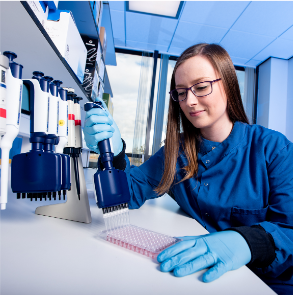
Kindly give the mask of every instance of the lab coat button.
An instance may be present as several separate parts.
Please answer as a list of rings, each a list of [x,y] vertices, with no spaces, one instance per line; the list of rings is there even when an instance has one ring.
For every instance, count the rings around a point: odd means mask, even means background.
[[[208,183],[204,183],[205,186],[208,186]]]
[[[211,160],[206,160],[206,164],[208,164],[210,161]]]

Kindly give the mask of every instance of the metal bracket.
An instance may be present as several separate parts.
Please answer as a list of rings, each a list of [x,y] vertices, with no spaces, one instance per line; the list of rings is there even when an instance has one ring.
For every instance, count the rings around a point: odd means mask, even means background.
[[[89,204],[87,191],[85,179],[81,157],[79,154],[78,160],[78,164],[80,183],[80,201],[78,198],[75,182],[75,176],[73,158],[70,159],[71,173],[71,190],[67,192],[67,201],[64,203],[37,207],[35,211],[36,214],[46,216],[52,217],[74,221],[86,223],[92,223],[91,214]]]

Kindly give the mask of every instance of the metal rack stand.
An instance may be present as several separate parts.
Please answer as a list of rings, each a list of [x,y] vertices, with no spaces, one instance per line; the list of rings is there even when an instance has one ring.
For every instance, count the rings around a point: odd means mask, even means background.
[[[85,179],[81,157],[80,154],[78,160],[78,164],[80,183],[80,201],[78,198],[75,182],[75,176],[73,160],[71,157],[71,190],[67,192],[67,201],[64,203],[37,207],[35,211],[36,214],[46,216],[52,217],[74,221],[86,223],[92,223],[91,215],[88,198]]]

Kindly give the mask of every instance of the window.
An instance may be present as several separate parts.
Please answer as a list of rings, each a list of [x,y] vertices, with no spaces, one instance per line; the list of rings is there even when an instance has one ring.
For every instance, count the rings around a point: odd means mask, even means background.
[[[133,143],[133,137],[136,114],[140,74],[142,57],[139,55],[135,55],[120,53],[116,53],[117,66],[107,66],[107,71],[113,94],[113,104],[114,108],[113,113],[113,117],[121,133],[121,136],[126,143],[126,153],[132,153]]]

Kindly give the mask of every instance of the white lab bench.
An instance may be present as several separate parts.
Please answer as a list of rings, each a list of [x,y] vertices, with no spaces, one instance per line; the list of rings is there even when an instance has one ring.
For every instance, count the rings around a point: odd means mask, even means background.
[[[211,283],[203,283],[201,279],[203,271],[181,278],[177,278],[171,273],[164,273],[159,270],[159,264],[146,257],[105,241],[98,237],[100,231],[104,229],[104,224],[101,210],[97,207],[91,193],[89,199],[92,218],[92,223],[86,224],[33,214],[36,207],[53,203],[42,201],[31,201],[27,199],[17,200],[15,195],[10,192],[8,200],[7,209],[1,212],[1,295],[56,295],[137,294],[141,295],[158,294],[215,294],[220,295],[239,294],[276,294],[245,266],[238,270],[227,273],[217,280]],[[185,214],[170,196],[166,195],[155,200],[148,200],[139,210],[131,210],[130,217],[132,224],[154,231],[172,236],[197,235],[208,233],[199,223]],[[86,169],[86,177],[91,175],[90,170]],[[92,189],[90,182],[88,177],[88,188]]]

